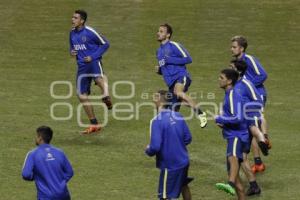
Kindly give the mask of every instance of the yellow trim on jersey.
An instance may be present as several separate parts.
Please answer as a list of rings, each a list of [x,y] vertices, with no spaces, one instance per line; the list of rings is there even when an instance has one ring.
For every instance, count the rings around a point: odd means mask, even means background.
[[[254,116],[255,126],[259,128],[258,120],[257,116]]]
[[[186,83],[186,76],[184,76],[183,80],[183,84],[185,87]]]
[[[180,46],[179,44],[173,41],[170,41],[170,43],[174,44],[182,54],[184,56],[182,57],[187,57],[187,55],[184,51]]]
[[[248,58],[249,58],[254,68],[256,73],[258,74],[256,75],[260,75],[260,74],[259,70],[252,56],[248,55],[245,56]]]
[[[233,100],[233,90],[231,90],[229,95],[230,109],[231,114],[234,114]]]
[[[164,179],[163,186],[163,199],[166,199],[167,197],[167,181],[168,171],[169,170],[165,169]]]
[[[247,85],[251,92],[252,96],[254,100],[258,100],[258,99],[254,91],[254,90],[248,81],[244,79],[242,79],[242,83],[243,82]]]
[[[236,157],[236,148],[238,140],[238,138],[236,137],[234,138],[233,151],[233,156]]]

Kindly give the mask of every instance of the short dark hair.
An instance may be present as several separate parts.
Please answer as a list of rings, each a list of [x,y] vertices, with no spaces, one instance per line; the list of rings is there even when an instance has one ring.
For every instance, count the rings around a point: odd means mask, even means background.
[[[158,90],[157,92],[159,95],[159,99],[164,103],[163,107],[165,108],[169,108],[170,107],[170,103],[173,97],[173,94],[168,91],[164,90]]]
[[[239,77],[239,74],[236,70],[227,68],[225,69],[224,69],[220,72],[226,76],[226,78],[232,81],[232,85],[236,85],[235,84],[237,81]]]
[[[52,138],[53,134],[53,132],[51,128],[47,126],[41,126],[37,128],[36,131],[38,136],[42,136],[41,137],[45,143],[49,144]]]
[[[84,21],[84,24],[86,22],[87,18],[87,12],[83,10],[78,9],[80,10],[75,10],[75,13],[80,15],[81,19],[85,20]]]
[[[171,38],[173,31],[173,30],[170,24],[166,23],[162,24],[161,23],[160,27],[165,27],[166,29],[168,34],[170,34],[170,37],[168,38]]]
[[[248,44],[246,38],[243,36],[234,36],[231,40],[231,42],[237,42],[239,46],[240,46],[244,48],[244,53],[246,51]]]
[[[245,73],[247,69],[247,64],[244,60],[240,60],[234,59],[230,61],[232,62],[231,63],[235,66],[236,69],[239,73],[241,77],[244,76]]]

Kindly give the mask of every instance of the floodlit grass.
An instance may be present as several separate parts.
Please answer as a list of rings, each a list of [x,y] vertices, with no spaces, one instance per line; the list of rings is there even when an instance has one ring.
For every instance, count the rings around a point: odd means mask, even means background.
[[[76,114],[78,103],[73,86],[73,97],[64,100],[51,98],[50,86],[53,81],[69,81],[75,86],[76,63],[68,55],[68,41],[71,15],[75,9],[82,8],[89,12],[88,24],[106,36],[111,43],[111,47],[103,59],[105,71],[109,78],[111,87],[116,81],[125,80],[132,81],[135,85],[135,96],[126,100],[113,97],[114,103],[137,103],[150,102],[151,98],[145,99],[143,95],[165,87],[161,77],[154,73],[155,51],[159,45],[156,41],[156,33],[159,23],[168,22],[173,25],[174,31],[173,40],[181,43],[189,50],[194,62],[188,66],[193,82],[189,92],[197,93],[197,101],[221,103],[224,92],[218,88],[217,79],[219,71],[228,64],[231,56],[229,50],[230,38],[237,34],[246,35],[249,41],[248,53],[257,56],[267,71],[269,76],[266,86],[268,90],[268,102],[266,111],[273,147],[268,158],[263,158],[268,170],[257,176],[258,182],[262,189],[262,195],[256,199],[265,200],[299,199],[300,172],[299,174],[300,154],[299,120],[300,116],[299,89],[300,4],[297,0],[283,1],[272,0],[260,1],[244,1],[192,0],[186,1],[174,0],[170,1],[124,0],[107,1],[51,0],[13,0],[0,2],[0,45],[0,86],[1,103],[0,128],[0,199],[7,200],[34,199],[36,195],[35,185],[22,180],[20,175],[25,154],[34,146],[35,127],[44,124],[53,127],[55,133],[53,144],[66,152],[74,168],[75,175],[68,185],[73,199],[88,200],[94,199],[115,200],[155,199],[159,172],[155,167],[154,160],[145,156],[143,152],[149,138],[149,121],[153,116],[151,107],[142,107],[139,112],[135,108],[134,119],[127,121],[116,120],[110,112],[108,116],[109,122],[99,136],[83,137],[78,134],[81,129],[77,124]],[[235,199],[215,190],[214,183],[226,180],[225,153],[225,143],[218,129],[211,120],[205,130],[200,129],[198,121],[194,119],[187,122],[193,134],[193,141],[189,148],[191,158],[190,175],[196,179],[190,186],[195,200]],[[56,102],[67,102],[74,108],[72,119],[65,121],[55,121],[50,116],[50,105]],[[130,92],[129,85],[119,85],[116,91],[120,96]],[[58,96],[69,93],[67,87],[57,86],[55,91]],[[69,112],[66,108],[57,108],[54,113],[58,116],[67,116]],[[101,108],[96,108],[99,119],[103,119]],[[99,90],[93,85],[93,94],[98,94]],[[182,111],[186,116],[189,110],[183,107]],[[208,94],[215,94],[215,99],[209,99]],[[123,113],[119,116],[129,116]],[[83,121],[87,122],[84,114]]]

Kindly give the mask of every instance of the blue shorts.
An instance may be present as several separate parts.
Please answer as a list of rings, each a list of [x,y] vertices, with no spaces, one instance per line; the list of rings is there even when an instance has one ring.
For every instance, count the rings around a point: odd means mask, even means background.
[[[169,87],[169,92],[172,93],[172,97],[171,102],[172,110],[176,111],[177,113],[180,109],[181,103],[181,99],[177,97],[174,93],[174,90],[176,83],[180,83],[184,85],[184,90],[182,91],[187,92],[189,87],[190,86],[192,81],[191,80],[188,76],[183,76],[181,77],[180,77],[175,81],[171,87]]]
[[[255,116],[251,116],[253,117],[248,117],[250,118],[245,121],[247,121],[247,125],[249,129],[251,126],[255,126],[259,128],[260,128],[261,124],[261,117]]]
[[[245,144],[240,138],[236,137],[232,138],[227,139],[227,152],[226,156],[228,157],[232,156],[236,157],[240,160],[242,161],[243,159],[243,147]]]
[[[187,185],[194,179],[189,177],[188,178],[188,174],[189,164],[185,167],[180,169],[174,170],[162,169],[160,173],[159,183],[158,194],[158,198],[161,199],[166,199],[177,198],[179,197],[181,192],[182,192],[182,187]]]
[[[252,141],[253,137],[251,133],[250,134],[250,129],[249,131],[249,140],[246,142],[242,142],[242,152],[248,154],[250,153]]]
[[[90,89],[92,80],[95,80],[95,78],[100,77],[102,77],[104,74],[102,66],[101,61],[97,60],[98,61],[93,61],[83,66],[78,67],[77,78],[77,83],[76,81],[77,89],[77,94],[90,94]]]

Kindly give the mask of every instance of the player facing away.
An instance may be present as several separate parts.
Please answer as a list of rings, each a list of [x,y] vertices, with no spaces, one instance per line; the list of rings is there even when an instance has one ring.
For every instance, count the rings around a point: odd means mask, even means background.
[[[250,151],[252,136],[258,141],[259,146],[264,155],[268,155],[268,146],[265,142],[265,139],[262,132],[260,130],[261,112],[261,108],[263,107],[261,98],[259,98],[259,94],[254,85],[248,80],[243,77],[247,69],[247,64],[242,60],[231,60],[231,67],[239,73],[239,78],[237,82],[234,87],[237,92],[241,95],[243,101],[244,107],[244,113],[246,121],[247,121],[248,129],[250,136],[249,142],[243,150],[243,161],[241,164],[243,170],[249,182],[250,186],[247,191],[247,195],[249,196],[261,193],[261,190],[256,181],[255,173],[252,172],[248,158]]]
[[[267,78],[267,74],[263,67],[258,60],[254,57],[250,55],[245,53],[248,45],[248,43],[245,37],[241,36],[234,36],[231,40],[231,51],[233,56],[238,60],[242,60],[246,62],[247,64],[247,69],[244,76],[248,80],[253,83],[259,93],[265,107],[265,104],[267,99],[267,95],[266,90],[264,86],[264,83]],[[263,171],[265,170],[265,166],[262,162],[261,158],[260,157],[259,149],[256,142],[253,139],[252,147],[254,155],[254,159],[255,165],[251,166],[254,173]],[[266,141],[268,144],[269,149],[271,148],[271,144],[267,133],[267,124],[264,116],[262,113],[261,122],[261,129],[264,134]]]
[[[170,110],[169,103],[172,94],[164,90],[160,90],[155,94],[154,101],[157,107],[158,113],[150,122],[150,143],[144,152],[149,156],[156,156],[156,165],[160,170],[160,174],[158,192],[158,199],[163,200],[178,199],[181,193],[184,200],[191,200],[191,193],[188,184],[194,179],[189,177],[188,178],[189,160],[188,150],[186,146],[191,143],[192,137],[189,129],[184,119],[180,113]]]
[[[189,72],[187,71],[186,64],[190,64],[192,62],[192,58],[184,47],[180,44],[176,42],[170,40],[173,32],[172,27],[168,24],[161,24],[157,33],[157,39],[159,43],[160,41],[160,46],[157,51],[156,55],[158,62],[158,66],[155,66],[156,72],[163,76],[164,80],[168,87],[170,92],[174,94],[172,101],[172,109],[179,112],[180,106],[182,101],[193,109],[197,117],[200,121],[201,128],[204,128],[207,124],[206,113],[201,111],[201,110],[193,100],[186,93],[191,83],[191,78]]]
[[[245,196],[244,189],[240,179],[239,174],[240,165],[243,160],[243,150],[249,142],[249,134],[247,128],[247,123],[243,115],[243,104],[242,97],[238,94],[234,88],[234,86],[238,79],[238,74],[235,70],[231,69],[223,69],[219,77],[219,87],[225,90],[225,95],[223,103],[223,109],[221,114],[215,117],[215,121],[218,126],[222,129],[223,136],[227,141],[227,154],[226,152],[227,159],[228,181],[227,183],[217,183],[216,186],[219,190],[222,190],[229,194],[233,195],[237,194],[239,200],[244,200]]]
[[[36,142],[37,148],[33,149],[34,150],[28,152],[25,159],[22,172],[22,176],[24,180],[31,181],[35,181],[36,186],[37,190],[37,200],[45,199],[66,200],[71,200],[70,195],[67,186],[67,184],[73,175],[73,170],[71,165],[63,151],[51,145],[50,144],[53,135],[52,128],[45,126],[41,126],[37,128]]]
[[[108,89],[108,79],[104,73],[101,60],[103,55],[109,47],[109,43],[106,38],[99,34],[92,28],[85,25],[87,18],[87,13],[82,10],[76,10],[72,17],[72,29],[70,33],[70,54],[76,58],[78,67],[77,76],[77,94],[80,101],[83,105],[83,107],[89,119],[91,124],[82,134],[88,134],[99,131],[101,128],[97,120],[92,106],[88,98],[92,81],[94,81],[96,85],[100,87],[102,91],[102,100],[106,105],[108,109],[112,109],[112,104]]]

